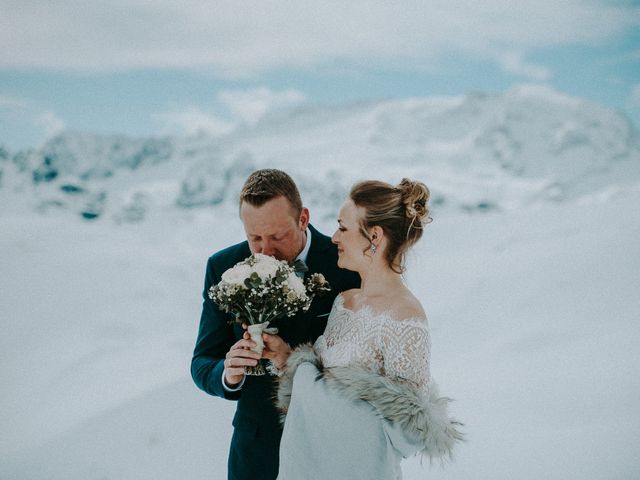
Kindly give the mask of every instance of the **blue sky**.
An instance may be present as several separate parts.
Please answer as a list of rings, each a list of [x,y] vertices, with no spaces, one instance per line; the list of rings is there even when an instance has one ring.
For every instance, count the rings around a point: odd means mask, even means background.
[[[36,145],[65,129],[133,135],[224,133],[244,123],[251,124],[268,110],[310,103],[333,104],[411,96],[456,95],[474,91],[497,93],[521,83],[545,84],[567,94],[604,104],[625,112],[640,127],[640,2],[565,1],[405,2],[322,2],[296,1],[214,2],[143,0],[90,2],[63,0],[59,2],[0,0],[0,144],[13,149]]]

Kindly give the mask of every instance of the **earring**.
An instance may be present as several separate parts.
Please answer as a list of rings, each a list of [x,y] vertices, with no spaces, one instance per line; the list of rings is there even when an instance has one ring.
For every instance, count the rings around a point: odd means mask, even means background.
[[[371,244],[370,248],[372,252],[372,254],[375,254],[377,249],[376,245],[375,244]]]

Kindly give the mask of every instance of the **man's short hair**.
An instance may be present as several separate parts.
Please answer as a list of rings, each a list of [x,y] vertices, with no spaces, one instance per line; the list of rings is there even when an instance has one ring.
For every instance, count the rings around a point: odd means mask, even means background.
[[[303,207],[299,191],[293,179],[286,173],[280,170],[274,169],[262,169],[253,172],[247,179],[240,194],[240,207],[244,201],[251,205],[258,207],[275,198],[281,196],[285,197],[290,204],[296,217],[300,215]]]

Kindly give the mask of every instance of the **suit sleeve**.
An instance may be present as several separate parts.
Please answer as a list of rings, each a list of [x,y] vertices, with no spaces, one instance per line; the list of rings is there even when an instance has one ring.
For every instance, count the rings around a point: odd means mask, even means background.
[[[224,360],[227,352],[236,341],[232,326],[227,323],[227,317],[208,296],[209,288],[220,280],[214,268],[215,260],[212,256],[208,261],[206,270],[203,295],[203,302],[198,335],[191,364],[191,375],[196,385],[208,394],[236,401],[241,395],[240,391],[232,392],[224,389],[222,383],[222,377],[224,369]]]

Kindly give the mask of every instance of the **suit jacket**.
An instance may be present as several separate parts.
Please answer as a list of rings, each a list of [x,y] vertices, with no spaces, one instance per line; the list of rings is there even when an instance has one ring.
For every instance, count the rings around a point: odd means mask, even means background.
[[[191,365],[192,378],[199,388],[210,394],[238,402],[233,421],[234,430],[229,456],[228,473],[229,479],[276,479],[278,471],[279,445],[282,431],[274,401],[277,386],[273,376],[247,376],[241,389],[237,392],[229,392],[223,388],[222,381],[225,357],[231,346],[243,336],[243,329],[238,325],[229,325],[230,315],[220,311],[217,306],[208,296],[209,288],[219,282],[224,272],[251,254],[247,240],[216,253],[208,259],[203,295],[203,304],[199,330]],[[337,267],[337,250],[328,237],[309,226],[311,233],[311,243],[306,262],[310,273],[322,273],[333,288],[329,294],[315,298],[308,311],[272,322],[279,330],[279,335],[293,348],[300,344],[315,341],[323,332],[335,297],[342,291],[358,287],[360,283],[358,274]]]

